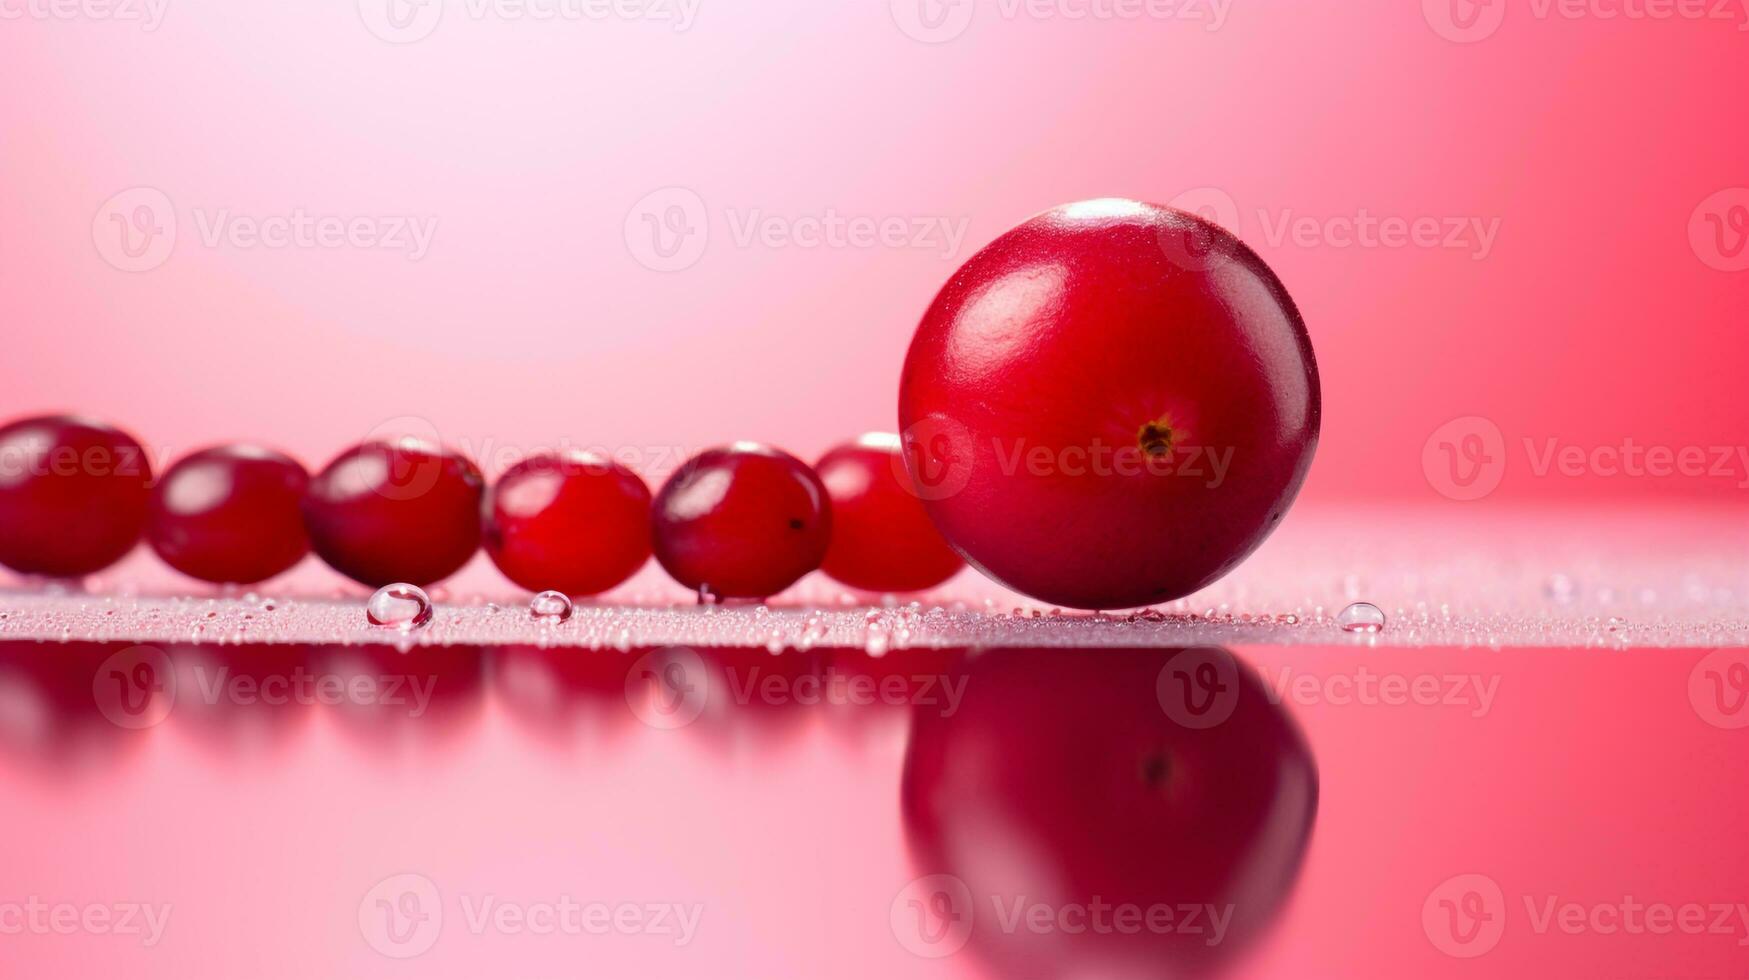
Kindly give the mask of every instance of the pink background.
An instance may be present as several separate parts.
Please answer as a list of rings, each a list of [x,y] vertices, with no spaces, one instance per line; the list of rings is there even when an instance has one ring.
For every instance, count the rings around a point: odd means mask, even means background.
[[[650,20],[532,20],[448,8],[428,37],[394,45],[371,33],[359,6],[168,0],[161,25],[28,16],[0,23],[9,98],[0,102],[0,319],[10,346],[0,368],[4,415],[70,407],[122,422],[163,455],[240,437],[278,444],[317,465],[383,424],[410,416],[480,457],[562,443],[620,449],[658,471],[669,454],[741,437],[770,441],[810,457],[857,431],[893,426],[897,371],[917,316],[958,261],[1010,225],[1055,203],[1110,194],[1164,201],[1212,185],[1237,204],[1240,232],[1279,272],[1306,313],[1327,396],[1323,442],[1306,499],[1394,497],[1434,501],[1420,463],[1430,433],[1456,416],[1492,419],[1512,448],[1497,499],[1735,495],[1749,464],[1724,477],[1555,476],[1533,472],[1520,444],[1735,446],[1749,424],[1743,275],[1710,267],[1689,240],[1697,205],[1749,182],[1749,133],[1738,123],[1749,74],[1745,21],[1564,18],[1526,0],[1475,7],[1492,33],[1466,44],[1441,36],[1441,0],[1383,5],[1232,0],[1217,31],[1206,2],[1183,8],[1193,20],[1006,17],[997,0],[934,8],[972,21],[944,43],[920,43],[898,26],[919,23],[914,0],[845,4],[793,0],[701,5],[689,30]],[[391,249],[208,246],[200,226],[225,212],[257,220],[301,209],[310,215],[436,217],[430,252],[416,262]],[[746,216],[822,214],[964,221],[961,250],[774,246],[736,241]],[[1350,216],[1499,220],[1492,249],[1349,247],[1271,239],[1283,216]],[[176,214],[175,251],[147,273],[112,269],[93,240],[111,195],[137,186],[161,190]],[[709,232],[695,265],[668,273],[639,264],[625,229],[647,193],[686,187],[704,203]]]
[[[1635,478],[1588,463],[1572,476],[1537,470],[1523,445],[1737,450],[1749,431],[1747,251],[1707,230],[1749,210],[1748,13],[1723,21],[1539,14],[1538,0],[1364,4],[1231,0],[1222,21],[1004,16],[999,0],[936,8],[952,36],[920,41],[913,0],[703,2],[689,30],[643,19],[535,20],[448,5],[428,37],[381,38],[383,4],[170,0],[158,27],[0,0],[0,417],[72,409],[121,422],[166,460],[212,442],[249,438],[287,448],[316,468],[348,444],[389,429],[441,435],[496,472],[519,453],[556,444],[615,449],[654,474],[704,445],[752,437],[813,457],[848,435],[894,425],[897,374],[915,319],[961,259],[1015,222],[1062,201],[1111,195],[1212,204],[1272,264],[1304,310],[1323,372],[1324,438],[1299,510],[1376,501],[1437,505],[1440,520],[1492,505],[1717,503],[1740,522],[1742,457],[1723,474]],[[588,737],[532,738],[524,717],[485,694],[440,723],[367,733],[316,710],[269,734],[93,726],[81,761],[2,740],[0,898],[174,903],[169,939],[153,951],[98,937],[0,936],[0,975],[425,975],[434,971],[673,976],[951,976],[977,972],[965,958],[925,964],[892,943],[886,905],[908,875],[894,805],[901,723],[888,717],[848,735],[812,718],[781,739],[648,731],[608,709],[580,712]],[[1699,653],[1407,653],[1403,672],[1481,671],[1502,680],[1493,714],[1299,707],[1323,773],[1323,807],[1300,889],[1276,936],[1247,967],[1259,976],[1731,976],[1749,959],[1740,937],[1527,935],[1521,896],[1704,903],[1745,901],[1743,732],[1706,724],[1685,690]],[[412,869],[469,892],[706,902],[703,938],[681,956],[640,941],[575,946],[448,934],[436,953],[406,963],[378,957],[358,935],[357,901],[379,878]],[[290,215],[437,220],[428,255],[359,247],[251,247],[203,241],[203,223]],[[739,243],[748,216],[827,214],[964,223],[961,249]],[[1421,902],[1450,875],[1492,875],[1511,902],[1508,935],[1476,962],[1443,956],[1421,928]],[[1351,217],[1499,222],[1490,251],[1274,240],[1282,219]],[[1478,505],[1442,474],[1437,434],[1482,436],[1500,484]],[[177,234],[153,268],[131,271],[113,222],[149,200]],[[696,262],[661,272],[642,221],[690,204]],[[1244,657],[1340,673],[1374,653],[1263,648]],[[1305,573],[1326,590],[1342,579],[1336,564]],[[35,714],[23,730],[90,722]]]

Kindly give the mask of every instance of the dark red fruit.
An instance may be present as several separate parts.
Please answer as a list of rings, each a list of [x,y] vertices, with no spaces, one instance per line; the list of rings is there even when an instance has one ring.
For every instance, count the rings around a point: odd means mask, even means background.
[[[814,467],[831,499],[832,537],[821,570],[846,585],[873,592],[905,592],[926,589],[944,582],[964,564],[932,524],[901,458],[899,437],[886,434],[872,434],[830,450]]]
[[[806,464],[784,452],[756,444],[740,443],[703,452],[686,463],[659,490],[653,508],[653,550],[659,562],[679,583],[721,598],[762,598],[779,593],[819,566],[828,546],[832,526],[830,504],[821,480]]]
[[[23,573],[62,577],[82,576],[109,566],[135,547],[145,526],[152,478],[149,460],[140,444],[129,435],[104,423],[72,416],[49,416],[20,420],[0,428],[0,563]]]
[[[996,650],[971,656],[955,680],[964,695],[957,711],[917,710],[901,785],[903,815],[917,870],[924,878],[910,919],[896,914],[895,928],[925,955],[952,952],[940,943],[968,944],[1006,977],[1166,977],[1203,972],[1224,963],[1265,929],[1297,877],[1315,818],[1318,789],[1316,766],[1297,726],[1269,696],[1259,677],[1222,649],[1124,651]]]
[[[313,549],[326,563],[353,579],[374,587],[401,581],[423,586],[447,577],[465,564],[480,545],[483,480],[474,463],[456,452],[409,440],[394,442],[369,442],[345,451],[312,480],[303,499],[304,520]]]
[[[1065,206],[1031,219],[971,257],[935,298],[912,341],[901,383],[899,407],[908,463],[938,529],[971,563],[1011,588],[1052,604],[1098,610],[1147,605],[1186,595],[1217,579],[1256,548],[1290,507],[1310,464],[1319,430],[1320,394],[1311,345],[1299,314],[1281,284],[1259,257],[1225,230],[1189,214],[1138,202],[1105,200]]]
[[[201,450],[175,462],[154,488],[146,537],[154,550],[168,565],[190,576],[212,582],[249,583],[265,580],[292,567],[309,551],[300,505],[310,479],[302,464],[276,451],[245,445],[228,445]]]
[[[634,574],[650,556],[650,492],[640,477],[617,463],[590,454],[536,455],[517,464],[503,474],[486,497],[485,549],[507,578],[532,591],[555,590],[571,595],[592,595],[614,587]]]

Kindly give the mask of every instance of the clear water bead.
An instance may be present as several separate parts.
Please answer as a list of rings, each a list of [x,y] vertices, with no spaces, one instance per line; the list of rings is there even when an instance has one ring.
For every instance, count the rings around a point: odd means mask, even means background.
[[[1386,620],[1384,612],[1377,606],[1367,602],[1354,602],[1344,608],[1337,616],[1337,623],[1344,632],[1357,633],[1377,633],[1383,630]]]
[[[408,583],[392,583],[377,590],[368,600],[366,609],[368,621],[375,626],[409,630],[421,628],[428,624],[433,616],[433,603],[425,591],[419,587]]]
[[[561,591],[547,590],[536,594],[531,600],[529,605],[530,615],[535,619],[551,623],[559,623],[568,620],[572,616],[573,606],[571,599]]]

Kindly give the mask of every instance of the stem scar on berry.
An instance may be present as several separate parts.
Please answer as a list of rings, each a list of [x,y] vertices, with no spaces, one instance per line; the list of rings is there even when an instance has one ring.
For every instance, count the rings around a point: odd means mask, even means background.
[[[1162,417],[1143,424],[1138,431],[1137,440],[1140,447],[1149,457],[1158,458],[1169,455],[1172,451],[1175,434],[1169,418]]]
[[[1143,782],[1151,789],[1158,789],[1165,784],[1171,773],[1171,765],[1169,759],[1164,751],[1157,751],[1144,757],[1140,765],[1140,776]]]

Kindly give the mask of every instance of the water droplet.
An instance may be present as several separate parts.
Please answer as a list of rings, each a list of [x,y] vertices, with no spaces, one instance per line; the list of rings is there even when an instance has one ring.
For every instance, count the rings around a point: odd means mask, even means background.
[[[1342,631],[1354,633],[1376,633],[1382,631],[1385,625],[1386,617],[1380,608],[1368,602],[1355,602],[1344,608],[1338,615],[1336,620]]]
[[[720,596],[715,594],[708,583],[703,583],[697,588],[696,592],[697,604],[707,606],[720,605],[722,601]]]
[[[369,622],[376,626],[397,628],[406,631],[420,628],[432,621],[433,609],[431,600],[425,591],[417,586],[406,583],[393,583],[377,590],[368,600],[366,610]]]
[[[569,597],[560,591],[548,590],[536,594],[531,600],[529,606],[530,615],[537,620],[549,623],[561,623],[569,619],[573,611],[573,604]]]

